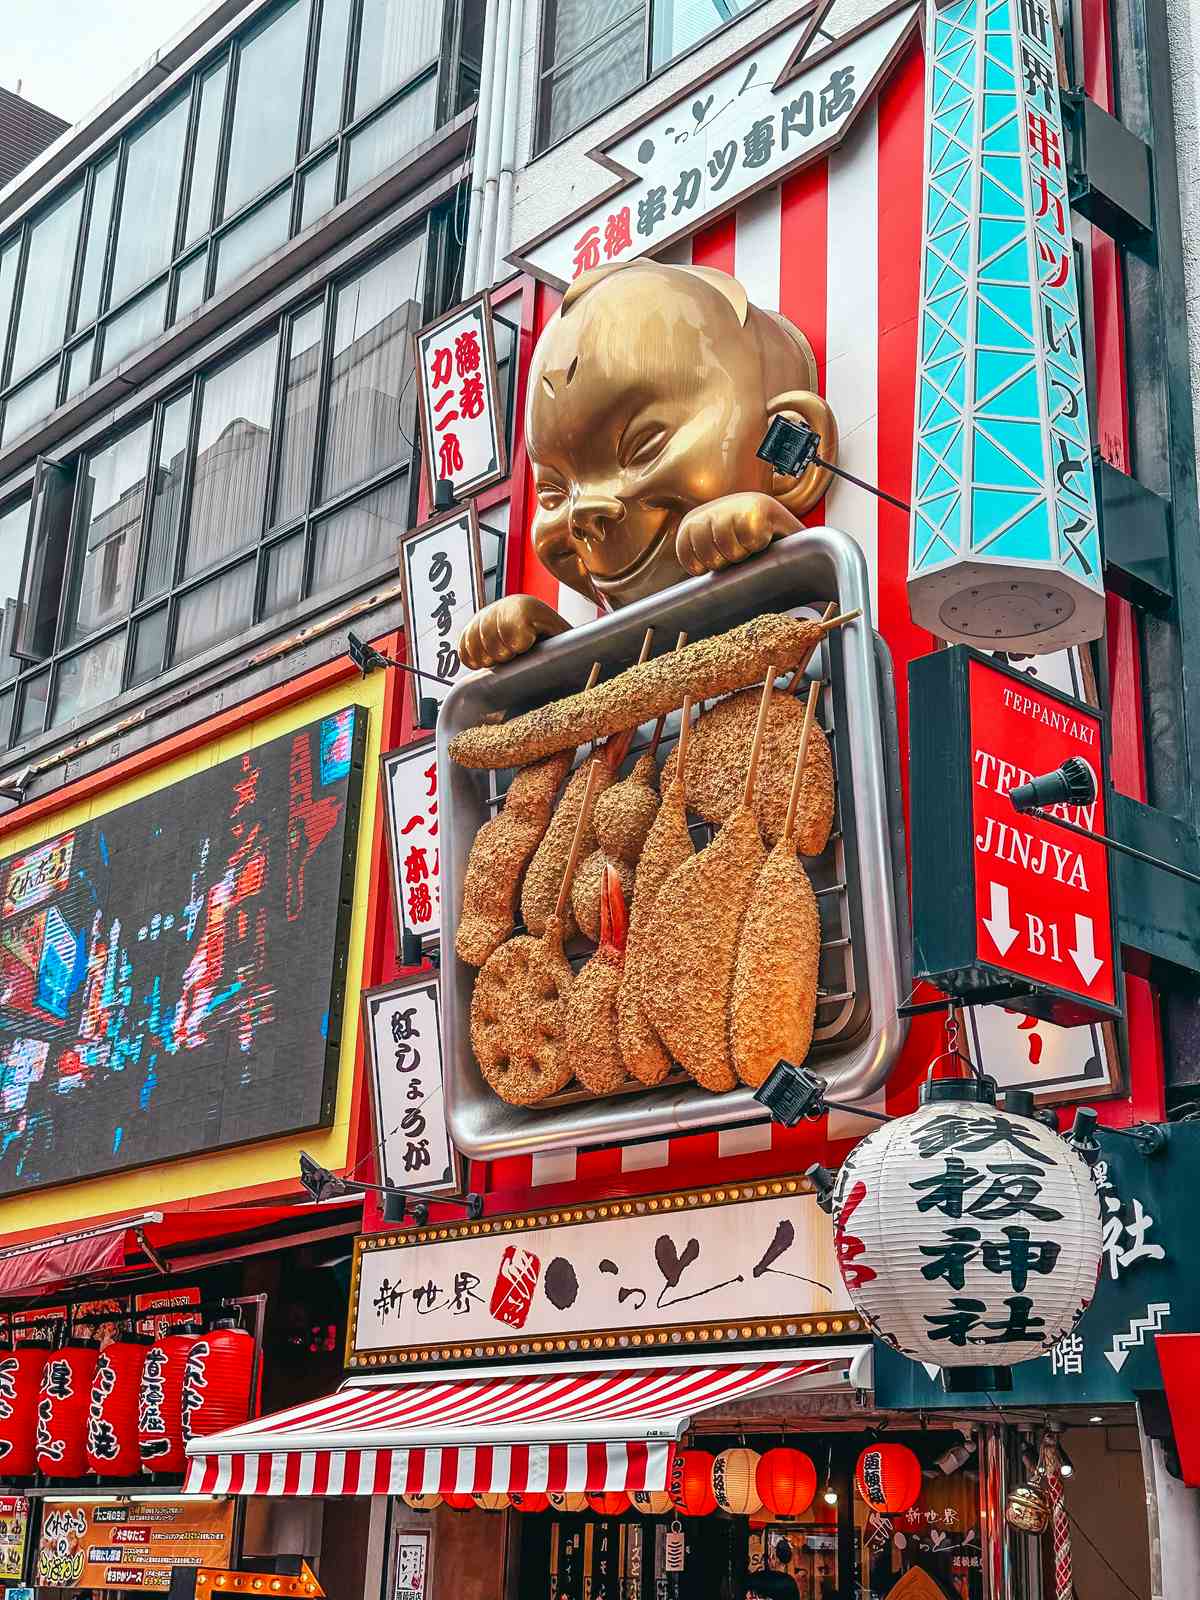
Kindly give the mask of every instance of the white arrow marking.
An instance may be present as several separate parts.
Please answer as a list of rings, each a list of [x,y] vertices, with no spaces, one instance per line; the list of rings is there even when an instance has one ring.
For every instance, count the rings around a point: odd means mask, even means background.
[[[991,908],[991,916],[982,920],[984,925],[1001,955],[1005,955],[1017,936],[1017,929],[1012,926],[1010,919],[1009,892],[1006,887],[992,882],[990,886]]]
[[[1132,1319],[1126,1332],[1115,1334],[1111,1349],[1104,1351],[1103,1355],[1116,1372],[1120,1372],[1129,1357],[1132,1347],[1144,1345],[1146,1333],[1159,1333],[1166,1318],[1171,1312],[1170,1302],[1148,1303],[1145,1316]]]
[[[1096,957],[1094,943],[1094,928],[1092,919],[1085,915],[1076,913],[1075,918],[1075,947],[1069,950],[1069,954],[1079,971],[1086,985],[1090,986],[1105,963],[1103,958]]]

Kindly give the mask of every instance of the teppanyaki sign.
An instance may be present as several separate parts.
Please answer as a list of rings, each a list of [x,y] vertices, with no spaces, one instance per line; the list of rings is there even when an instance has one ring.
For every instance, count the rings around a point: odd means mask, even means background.
[[[533,1215],[490,1219],[399,1235],[378,1234],[357,1240],[353,1269],[347,1365],[353,1368],[407,1363],[619,1348],[631,1352],[694,1342],[718,1346],[861,1332],[864,1326],[848,1306],[834,1253],[831,1222],[818,1207],[807,1178],[787,1178],[708,1191],[655,1196]]]
[[[725,62],[716,74],[693,83],[662,110],[589,154],[618,179],[598,200],[511,253],[510,261],[557,287],[564,287],[585,271],[658,251],[840,143],[917,27],[918,5],[904,0],[829,42],[830,0],[822,0]]]
[[[1071,755],[1083,759],[1094,772],[1099,796],[1090,806],[1050,806],[1050,813],[1091,832],[1104,832],[1105,729],[1097,711],[961,645],[916,660],[908,666],[913,717],[911,746],[914,974],[967,1001],[1000,1000],[1017,1010],[1068,1026],[1121,1015],[1117,948],[1106,846],[1014,808],[1008,793],[1036,773],[1053,770]]]

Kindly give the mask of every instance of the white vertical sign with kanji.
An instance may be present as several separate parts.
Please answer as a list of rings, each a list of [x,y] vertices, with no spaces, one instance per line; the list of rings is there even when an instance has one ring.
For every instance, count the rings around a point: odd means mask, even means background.
[[[425,524],[400,538],[399,547],[404,596],[407,655],[411,665],[427,676],[410,676],[415,720],[421,725],[419,700],[432,697],[439,705],[464,670],[456,647],[463,630],[485,602],[478,523],[473,505]]]
[[[430,1537],[429,1532],[402,1530],[397,1534],[395,1576],[393,1591],[393,1600],[427,1600],[427,1580]]]
[[[440,937],[441,919],[436,753],[432,739],[385,754],[381,759],[389,848],[392,870],[392,890],[397,949],[401,948],[403,933],[412,933],[428,943]]]
[[[499,393],[490,303],[484,296],[460,306],[415,335],[424,460],[431,500],[438,480],[449,482],[454,498],[459,500],[504,477],[506,470],[504,433],[499,406]]]
[[[457,1189],[456,1161],[446,1126],[442,1079],[441,1027],[437,976],[426,973],[363,994],[365,1028],[370,1059],[381,1181],[395,1188],[433,1192]]]

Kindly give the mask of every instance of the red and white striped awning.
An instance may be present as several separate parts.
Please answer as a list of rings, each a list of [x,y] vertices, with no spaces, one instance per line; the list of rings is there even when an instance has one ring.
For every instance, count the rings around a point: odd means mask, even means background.
[[[190,1443],[185,1492],[315,1496],[373,1494],[664,1489],[674,1446],[698,1414],[763,1392],[841,1383],[858,1347],[806,1348],[759,1360],[714,1355],[702,1364],[686,1358],[632,1364],[586,1363],[351,1380],[331,1396]]]

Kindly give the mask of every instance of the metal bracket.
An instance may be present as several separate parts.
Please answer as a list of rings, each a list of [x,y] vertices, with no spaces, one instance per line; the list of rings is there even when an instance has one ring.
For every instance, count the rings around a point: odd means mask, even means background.
[[[1150,147],[1083,93],[1072,91],[1062,95],[1063,118],[1068,147],[1067,166],[1068,193],[1071,207],[1112,237],[1125,244],[1144,243],[1153,231],[1153,189]]]
[[[1174,595],[1171,553],[1171,503],[1109,463],[1094,449],[1093,456],[1106,587],[1141,609],[1161,615],[1169,611]]]
[[[992,988],[975,991],[969,1002],[954,996],[949,996],[933,1001],[904,1004],[897,1008],[899,1016],[909,1018],[919,1015],[948,1011],[956,1007],[966,1010],[985,1004],[1002,1004],[1012,999],[1035,993],[1036,989],[1031,985],[1014,983],[997,985]]]

